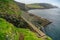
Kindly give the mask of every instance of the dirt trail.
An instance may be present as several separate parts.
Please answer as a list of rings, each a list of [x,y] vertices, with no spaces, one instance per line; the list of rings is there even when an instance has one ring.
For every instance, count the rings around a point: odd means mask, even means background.
[[[21,32],[20,35],[19,40],[24,40],[24,36]]]

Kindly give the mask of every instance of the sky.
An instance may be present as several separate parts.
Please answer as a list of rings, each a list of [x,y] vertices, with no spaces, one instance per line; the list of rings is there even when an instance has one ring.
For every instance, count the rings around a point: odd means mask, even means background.
[[[36,3],[49,3],[57,6],[60,7],[60,0],[14,0],[20,2],[27,4]]]

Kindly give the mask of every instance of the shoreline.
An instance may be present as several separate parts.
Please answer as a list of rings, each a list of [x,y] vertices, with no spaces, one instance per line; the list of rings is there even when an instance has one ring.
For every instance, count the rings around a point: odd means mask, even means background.
[[[35,20],[43,22],[40,24],[44,27],[52,23],[53,22],[51,22],[48,20],[44,18],[38,16],[34,14],[26,12],[30,15],[30,16],[34,18]]]
[[[50,21],[44,18],[36,16],[36,15],[26,12],[22,14],[21,17],[29,26],[28,29],[29,29],[34,32],[37,33],[37,37],[47,38],[45,37],[47,36],[42,30],[41,32],[41,28],[45,27],[46,26],[51,23]],[[39,35],[39,36],[38,37],[38,35]]]
[[[47,9],[56,9],[54,8],[28,8],[27,11],[29,10],[40,9],[42,10]]]

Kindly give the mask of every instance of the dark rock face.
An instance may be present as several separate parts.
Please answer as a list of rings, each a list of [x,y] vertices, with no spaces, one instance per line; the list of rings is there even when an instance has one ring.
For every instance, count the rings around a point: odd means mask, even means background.
[[[23,3],[17,2],[15,1],[20,8],[21,10],[26,11],[27,10],[25,4]]]
[[[21,17],[14,14],[13,15],[5,14],[1,14],[0,12],[0,18],[4,18],[5,19],[9,22],[11,23],[15,26],[19,28],[19,27],[22,28],[26,28],[27,26],[27,24]]]
[[[0,18],[3,18],[6,19],[8,22],[12,23],[13,25],[17,27],[21,27],[21,28],[27,27],[25,24],[27,23],[25,21],[21,19],[21,14],[22,13],[21,11],[14,1],[9,1],[9,0],[6,0],[6,1],[2,0],[0,1],[1,4],[0,4]],[[8,2],[7,2],[8,1]]]

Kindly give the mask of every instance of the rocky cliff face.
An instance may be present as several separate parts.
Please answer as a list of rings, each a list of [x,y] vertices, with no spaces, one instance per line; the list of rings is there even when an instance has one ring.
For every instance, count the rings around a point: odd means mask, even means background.
[[[27,11],[28,8],[27,7],[24,3],[17,2],[15,1],[20,8],[21,10],[26,11]]]
[[[19,27],[22,26],[20,25],[22,21],[21,22],[20,14],[21,16],[21,11],[19,7],[17,5],[13,0],[0,0],[0,18],[4,18],[5,19],[9,22],[13,24],[18,27],[19,24]],[[16,23],[16,24],[15,25],[15,23]]]

